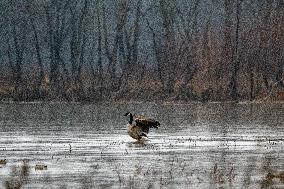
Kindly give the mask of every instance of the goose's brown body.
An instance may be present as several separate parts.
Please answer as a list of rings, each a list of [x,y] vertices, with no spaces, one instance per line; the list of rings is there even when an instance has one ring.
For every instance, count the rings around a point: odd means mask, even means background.
[[[154,120],[154,119],[143,117],[145,116],[139,116],[135,117],[135,120],[136,124],[132,124],[133,119],[133,115],[129,112],[124,115],[126,116],[130,115],[130,120],[128,126],[127,131],[129,135],[130,136],[135,139],[138,140],[142,139],[142,137],[147,137],[148,131],[149,133],[149,128],[151,128],[153,127],[157,129],[160,125],[160,123],[159,122]]]
[[[142,130],[136,125],[129,124],[128,126],[128,130],[127,131],[129,135],[130,136],[135,139],[138,140],[139,140],[143,137],[141,136],[144,136]]]

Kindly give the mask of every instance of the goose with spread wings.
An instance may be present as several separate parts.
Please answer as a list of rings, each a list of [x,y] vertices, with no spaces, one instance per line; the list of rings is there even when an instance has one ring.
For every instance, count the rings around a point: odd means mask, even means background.
[[[127,129],[129,136],[130,136],[135,139],[138,140],[142,139],[143,137],[147,137],[147,135],[149,131],[150,128],[154,128],[158,129],[158,128],[160,125],[161,124],[157,121],[151,118],[149,118],[142,116],[135,116],[135,119],[134,118],[134,116],[129,112],[128,112],[123,116],[129,116],[128,131]],[[135,124],[133,124],[133,120],[136,120],[135,121]]]

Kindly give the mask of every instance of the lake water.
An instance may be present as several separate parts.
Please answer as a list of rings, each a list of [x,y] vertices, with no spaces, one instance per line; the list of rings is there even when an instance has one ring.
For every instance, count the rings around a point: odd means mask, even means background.
[[[284,188],[284,104],[220,104],[216,103],[206,104],[196,103],[184,105],[159,104],[151,103],[139,103],[92,105],[60,103],[24,103],[20,104],[0,104],[0,159],[7,161],[0,166],[0,188],[16,187],[29,188],[141,188]],[[127,118],[122,115],[127,111],[155,118],[161,123],[161,127],[150,131],[148,140],[138,143],[127,135],[126,128]],[[37,164],[47,165],[47,169],[41,170],[34,169]]]

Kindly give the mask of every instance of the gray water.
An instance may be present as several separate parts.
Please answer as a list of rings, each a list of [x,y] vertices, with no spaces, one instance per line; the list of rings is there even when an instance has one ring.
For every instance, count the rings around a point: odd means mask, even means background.
[[[0,159],[6,159],[7,163],[0,166],[0,188],[19,186],[23,188],[184,188],[284,188],[284,104],[197,104],[180,105],[145,103],[112,104],[104,105],[93,105],[58,103],[24,103],[20,104],[0,104]],[[127,118],[122,115],[127,111],[155,118],[162,124],[158,130],[152,129],[149,134],[149,139],[138,143],[127,135],[126,130]],[[47,165],[47,170],[34,170],[37,164]]]

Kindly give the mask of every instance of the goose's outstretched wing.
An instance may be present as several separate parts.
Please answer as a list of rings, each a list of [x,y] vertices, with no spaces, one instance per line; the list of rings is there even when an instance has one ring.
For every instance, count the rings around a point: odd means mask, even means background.
[[[149,118],[142,116],[136,116],[135,119],[136,125],[140,127],[141,128],[143,132],[147,133],[149,132],[149,128],[153,128],[151,127],[158,128],[160,125],[161,124],[157,121],[151,118]]]

